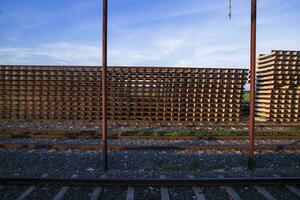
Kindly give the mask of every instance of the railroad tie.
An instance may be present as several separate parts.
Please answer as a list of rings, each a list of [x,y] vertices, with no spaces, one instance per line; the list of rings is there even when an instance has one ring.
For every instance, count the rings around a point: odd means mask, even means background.
[[[97,200],[100,196],[102,192],[103,188],[101,187],[95,187],[95,189],[94,189],[92,194],[90,200]],[[101,177],[102,179],[106,178],[106,175],[102,175]]]
[[[192,188],[195,194],[197,200],[206,200],[205,196],[204,196],[203,192],[200,187],[193,186]],[[187,176],[191,179],[196,178],[192,175]]]
[[[25,192],[21,194],[16,200],[22,200],[29,196],[36,188],[36,186],[31,186],[25,191],[23,191]],[[44,174],[43,173],[42,178],[46,178],[48,175],[49,174]]]
[[[233,199],[231,200],[241,200],[241,199],[234,189],[232,187],[228,186],[223,186],[220,188],[225,189],[226,193]],[[220,178],[224,178],[224,176],[220,175],[221,176],[217,176]]]
[[[61,189],[56,195],[53,199],[54,200],[59,200],[63,199],[63,198],[66,193],[70,188],[69,186],[65,186],[61,188]],[[79,175],[72,175],[71,178],[75,178]]]
[[[287,185],[285,186],[293,193],[299,197],[300,197],[300,190],[295,187]]]
[[[300,190],[295,187],[287,185],[285,186],[288,190],[289,188],[289,192],[290,191],[299,197],[300,197]],[[281,177],[279,175],[275,174],[273,175],[276,177]]]
[[[263,196],[268,200],[276,200],[276,198],[275,198],[263,187],[259,186],[255,186],[256,190]]]
[[[161,186],[160,191],[161,189],[161,200],[170,200],[168,189],[167,187]],[[161,175],[160,177],[161,179],[165,179],[167,177],[165,175]]]
[[[226,186],[221,187],[224,188],[229,196],[234,200],[241,200],[241,199],[234,189],[232,187]]]
[[[135,191],[134,187],[130,186],[128,186],[127,194],[126,199],[127,200],[134,200],[134,193]]]

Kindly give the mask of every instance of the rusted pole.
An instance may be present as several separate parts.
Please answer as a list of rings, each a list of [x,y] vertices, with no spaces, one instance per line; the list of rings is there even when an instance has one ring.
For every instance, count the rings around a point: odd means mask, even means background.
[[[105,172],[107,169],[107,119],[107,91],[106,93],[107,85],[107,9],[108,5],[107,4],[107,0],[102,0],[103,4],[102,13],[103,13],[102,18],[102,156],[103,154],[102,161],[102,168]]]
[[[254,150],[255,122],[255,78],[256,58],[256,25],[257,5],[257,0],[251,0],[251,42],[250,63],[250,106],[249,127],[249,157],[248,168],[253,171],[254,165]]]

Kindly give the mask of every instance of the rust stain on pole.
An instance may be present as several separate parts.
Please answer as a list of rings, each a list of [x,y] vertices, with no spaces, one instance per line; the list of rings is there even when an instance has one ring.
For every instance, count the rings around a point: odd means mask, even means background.
[[[253,170],[254,160],[254,149],[255,121],[255,77],[256,57],[256,25],[257,5],[257,0],[251,0],[251,40],[250,71],[250,100],[250,106],[249,127],[249,161],[248,166],[250,170]]]
[[[102,29],[102,156],[103,154],[102,161],[102,168],[105,172],[107,169],[107,119],[107,90],[106,92],[107,86],[107,9],[108,5],[107,4],[107,0],[103,0],[103,4]]]

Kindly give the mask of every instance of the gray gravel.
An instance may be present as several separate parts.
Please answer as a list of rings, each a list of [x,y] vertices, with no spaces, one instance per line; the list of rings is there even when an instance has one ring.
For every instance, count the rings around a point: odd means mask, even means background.
[[[117,139],[108,140],[108,145],[134,145],[157,146],[188,146],[211,145],[248,145],[250,141],[246,140],[239,140],[241,141],[229,140],[224,141],[222,140],[145,140]],[[20,144],[24,145],[28,144],[45,145],[61,144],[74,145],[99,145],[103,142],[100,140],[86,140],[74,139],[70,140],[70,139],[66,140],[56,139],[52,140],[46,139],[38,139],[16,138],[3,138],[0,140],[0,144]],[[255,145],[300,145],[300,140],[255,140]]]
[[[52,199],[60,190],[62,188],[56,187],[54,187],[43,185],[38,187],[28,196],[28,198],[26,199],[35,200]]]
[[[157,177],[162,173],[168,176],[175,177],[186,177],[186,175],[193,174],[197,177],[215,177],[221,174],[228,177],[241,176],[272,176],[276,174],[283,176],[300,176],[300,152],[283,152],[279,153],[271,152],[256,153],[256,170],[252,172],[247,170],[247,153],[235,152],[201,151],[197,152],[173,151],[149,151],[115,151],[109,152],[109,170],[106,174],[112,177]],[[12,151],[0,149],[0,176],[10,175],[19,176],[40,176],[47,172],[49,176],[58,177],[70,177],[74,174],[83,177],[100,177],[102,173],[101,168],[101,153],[94,151],[74,151],[60,152],[52,150],[33,150],[29,151],[25,150]]]
[[[101,195],[100,200],[104,200],[111,199],[109,200],[116,199],[114,200],[121,199],[125,200],[126,198],[126,192],[127,188],[126,187],[116,188],[109,187],[105,187],[104,189],[103,187],[103,193]]]
[[[286,200],[293,199],[297,199],[297,196],[296,195],[285,188],[277,186],[272,186],[270,187],[265,187],[267,191],[272,191],[272,194],[271,195],[277,199],[288,199]]]
[[[260,195],[254,187],[234,187],[234,189],[240,197],[241,199],[246,200],[267,200],[261,195]]]
[[[64,198],[65,199],[74,199],[76,196],[76,199],[90,199],[92,193],[94,188],[92,187],[73,187],[71,188],[70,188],[68,192],[66,194]]]
[[[2,190],[0,190],[0,199],[3,200],[15,199],[27,189],[27,186],[4,186]]]
[[[172,188],[168,188],[168,189],[171,199],[177,200],[188,199],[195,199],[194,190],[193,192],[192,188],[175,187],[170,187]]]
[[[155,200],[160,199],[160,188],[156,187],[150,187],[144,188],[138,187],[136,188],[135,189],[135,193],[136,199],[140,199]]]
[[[50,177],[70,177],[75,174],[80,178],[100,178],[101,175],[106,174],[108,178],[159,178],[162,174],[170,178],[185,178],[189,175],[193,175],[197,178],[206,177],[217,177],[221,175],[225,177],[262,177],[278,175],[281,176],[300,176],[300,151],[290,152],[264,152],[255,154],[256,162],[256,167],[254,171],[247,170],[247,153],[238,152],[201,151],[197,152],[173,151],[115,151],[109,152],[109,170],[105,174],[101,170],[101,153],[94,151],[72,151],[62,152],[51,150],[33,150],[29,151],[25,149],[13,151],[0,149],[0,176],[22,176],[39,177],[43,174],[48,173]],[[54,197],[60,189],[60,187],[39,186],[27,199],[50,199]],[[89,187],[79,188],[71,188],[66,194],[65,199],[89,199],[94,188]],[[159,188],[147,187],[149,188],[136,188],[135,196],[139,199],[160,199],[160,193]],[[125,199],[127,188],[110,188],[104,187],[101,199]],[[177,188],[169,188],[170,199],[194,199],[195,197],[191,188]],[[0,199],[14,199],[27,189],[27,187],[4,187],[0,192]],[[202,188],[207,199],[228,199],[228,196],[224,190],[219,188]],[[255,191],[254,187],[246,188],[237,186],[236,190],[242,199],[261,199],[261,195]],[[293,194],[284,188],[272,187],[266,188],[279,199],[298,199]]]
[[[209,188],[202,188],[203,193],[206,199],[209,200],[222,200],[229,199],[227,194],[224,189],[220,188],[213,187]]]
[[[174,124],[170,124],[154,122],[149,122],[147,123],[143,122],[139,123],[133,122],[121,122],[119,123],[109,122],[108,127],[111,133],[127,132],[136,131],[150,132],[173,131],[187,131],[208,130],[223,129],[235,131],[248,131],[247,127],[231,127],[230,123],[226,126],[221,127],[214,123],[211,124],[216,128],[212,128],[212,126],[207,126],[207,124],[202,124],[197,122],[196,124],[182,124],[178,123]],[[0,130],[20,129],[21,130],[25,129],[36,130],[53,130],[76,131],[101,131],[101,122],[91,122],[69,121],[18,121],[0,120]],[[286,127],[268,127],[257,124],[256,126],[256,130],[261,131],[261,130],[270,131],[288,131],[292,128]],[[232,125],[243,124],[240,122],[233,122]]]
[[[11,121],[1,120],[0,123],[0,130],[15,129],[24,129],[45,130],[75,130],[73,131],[82,130],[100,130],[99,123],[93,122],[75,122],[69,121],[71,122],[66,121],[62,122],[40,121],[32,121],[34,122],[26,121]]]

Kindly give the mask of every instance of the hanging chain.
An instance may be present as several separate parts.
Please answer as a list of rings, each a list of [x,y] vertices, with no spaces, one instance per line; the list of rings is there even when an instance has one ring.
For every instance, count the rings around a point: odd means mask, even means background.
[[[229,15],[228,13],[229,19],[231,19],[232,15],[232,0],[229,0]]]

